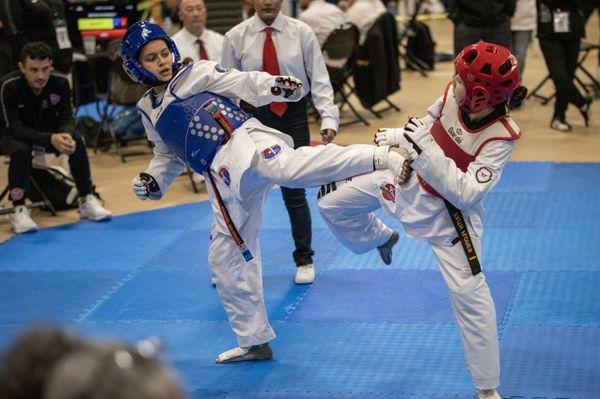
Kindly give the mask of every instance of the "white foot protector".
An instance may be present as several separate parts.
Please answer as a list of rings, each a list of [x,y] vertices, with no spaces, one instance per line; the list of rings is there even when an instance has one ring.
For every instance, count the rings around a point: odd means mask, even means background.
[[[216,359],[216,363],[220,364],[245,361],[264,360],[272,359],[273,353],[268,342],[247,348],[236,347],[220,354]]]
[[[477,389],[477,391],[478,399],[502,399],[501,397],[496,390],[497,389]]]

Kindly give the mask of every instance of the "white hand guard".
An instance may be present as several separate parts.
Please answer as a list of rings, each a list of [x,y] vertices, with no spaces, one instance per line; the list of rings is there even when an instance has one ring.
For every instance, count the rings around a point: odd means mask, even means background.
[[[408,123],[404,126],[404,137],[412,144],[412,148],[418,153],[421,151],[423,151],[433,143],[433,138],[430,133],[429,129],[420,119],[415,117],[410,117]]]
[[[399,146],[401,142],[405,142],[404,135],[404,129],[400,128],[381,128],[375,133],[374,142],[379,146]]]
[[[146,173],[142,172],[137,176],[133,178],[132,183],[132,189],[134,193],[139,199],[144,200],[149,199],[156,200],[160,199],[162,195],[156,181],[153,177]]]
[[[389,169],[396,178],[397,184],[402,185],[409,180],[412,171],[410,164],[412,160],[409,151],[403,147],[394,147],[382,146],[380,147],[376,147],[374,153],[374,162],[375,170],[385,169]]]
[[[299,100],[303,97],[302,83],[300,80],[290,76],[276,76],[274,85],[271,88],[271,92],[273,95],[280,96],[284,97],[288,101],[294,102]]]

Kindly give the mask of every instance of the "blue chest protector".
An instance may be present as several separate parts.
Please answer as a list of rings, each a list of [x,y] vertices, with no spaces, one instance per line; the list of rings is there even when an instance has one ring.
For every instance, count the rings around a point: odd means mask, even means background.
[[[171,151],[188,165],[194,172],[203,173],[208,169],[223,141],[227,139],[232,132],[251,117],[230,100],[224,97],[208,92],[202,92],[185,99],[177,98],[167,106],[157,120],[155,127],[161,138]]]

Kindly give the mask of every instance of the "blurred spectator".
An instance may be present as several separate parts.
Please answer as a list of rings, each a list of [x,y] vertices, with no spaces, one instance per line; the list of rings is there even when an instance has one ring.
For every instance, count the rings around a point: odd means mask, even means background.
[[[355,0],[349,2],[350,6],[346,11],[346,15],[347,21],[353,24],[358,28],[360,35],[359,44],[363,44],[369,30],[373,25],[379,16],[387,11],[381,0]]]
[[[73,116],[71,92],[67,79],[51,74],[52,66],[51,50],[46,44],[39,42],[26,44],[22,49],[19,64],[20,73],[11,73],[4,78],[0,87],[1,124],[5,129],[0,136],[0,152],[10,156],[9,173],[10,196],[15,210],[11,216],[11,228],[16,233],[28,232],[37,230],[37,226],[31,217],[25,203],[29,187],[29,177],[32,165],[32,149],[37,148],[40,152],[48,151],[69,156],[69,165],[79,192],[79,205],[80,217],[98,221],[112,218],[111,212],[102,207],[98,199],[94,194],[94,188],[91,177],[89,161],[84,140],[74,133],[75,125]]]
[[[8,40],[11,45],[13,60],[19,60],[20,52],[25,44],[31,42],[42,42],[48,45],[52,50],[53,66],[56,71],[65,75],[71,73],[72,61],[72,48],[68,33],[64,4],[63,0],[2,0],[3,6],[0,10],[1,16]]]
[[[255,12],[254,6],[253,4],[253,0],[242,0],[242,15],[244,20],[245,20],[253,16]]]
[[[587,0],[537,0],[538,24],[538,35],[540,46],[547,64],[550,76],[555,85],[556,97],[551,125],[552,129],[565,132],[573,129],[564,117],[569,103],[574,104],[579,110],[587,127],[589,119],[589,110],[592,102],[592,98],[587,98],[582,95],[574,84],[575,71],[577,67],[581,38],[585,36],[585,29],[583,17],[580,6]]]
[[[533,32],[536,26],[536,9],[535,0],[517,0],[515,12],[511,20],[511,32],[512,34],[511,51],[515,56],[517,58],[519,75],[522,79],[525,63],[527,51],[532,39]]]
[[[3,25],[2,21],[0,19],[0,76],[7,74],[7,73],[16,69],[16,64],[12,60],[11,47],[6,34],[6,30]]]
[[[176,44],[182,58],[190,58],[195,62],[202,59],[220,62],[223,49],[223,35],[206,28],[207,12],[205,4],[203,0],[180,0],[178,14],[183,25],[182,29],[172,37]]]
[[[170,35],[172,35],[179,31],[181,27],[181,22],[178,15],[178,9],[180,0],[165,0],[163,7],[163,29]]]
[[[49,375],[46,382],[44,399],[180,399],[184,397],[180,382],[176,376],[157,358],[157,345],[151,340],[139,342],[136,346],[115,342],[102,342],[90,344],[80,350],[63,357]]]
[[[319,45],[322,49],[324,43],[331,32],[340,27],[346,22],[346,18],[345,14],[340,8],[333,4],[329,3],[324,0],[300,0],[300,7],[305,10],[299,15],[298,19],[307,24],[311,27],[317,37]]]
[[[476,43],[481,40],[501,45],[510,49],[511,37],[510,19],[515,10],[516,0],[445,0],[444,3],[449,14],[449,18],[454,22],[454,47],[455,57],[467,45]]]
[[[18,337],[12,346],[2,355],[0,373],[0,398],[6,399],[183,399],[183,393],[179,379],[157,357],[160,348],[159,341],[152,339],[138,342],[135,346],[118,342],[89,342],[78,336],[58,327],[37,327]]]
[[[18,337],[9,349],[2,356],[0,374],[0,399],[42,399],[47,376],[60,359],[82,348],[84,344],[82,339],[56,327],[45,327],[31,330]]]

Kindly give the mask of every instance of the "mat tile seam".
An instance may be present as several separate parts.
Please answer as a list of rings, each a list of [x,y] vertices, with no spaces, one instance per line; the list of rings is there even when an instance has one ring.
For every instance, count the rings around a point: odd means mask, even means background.
[[[161,249],[147,259],[138,267],[134,269],[112,287],[103,295],[91,305],[85,309],[75,318],[74,322],[79,324],[87,318],[104,303],[116,292],[132,279],[150,264],[156,256],[162,252]],[[183,232],[175,237],[165,246],[168,247],[182,236],[188,233],[187,232]]]

